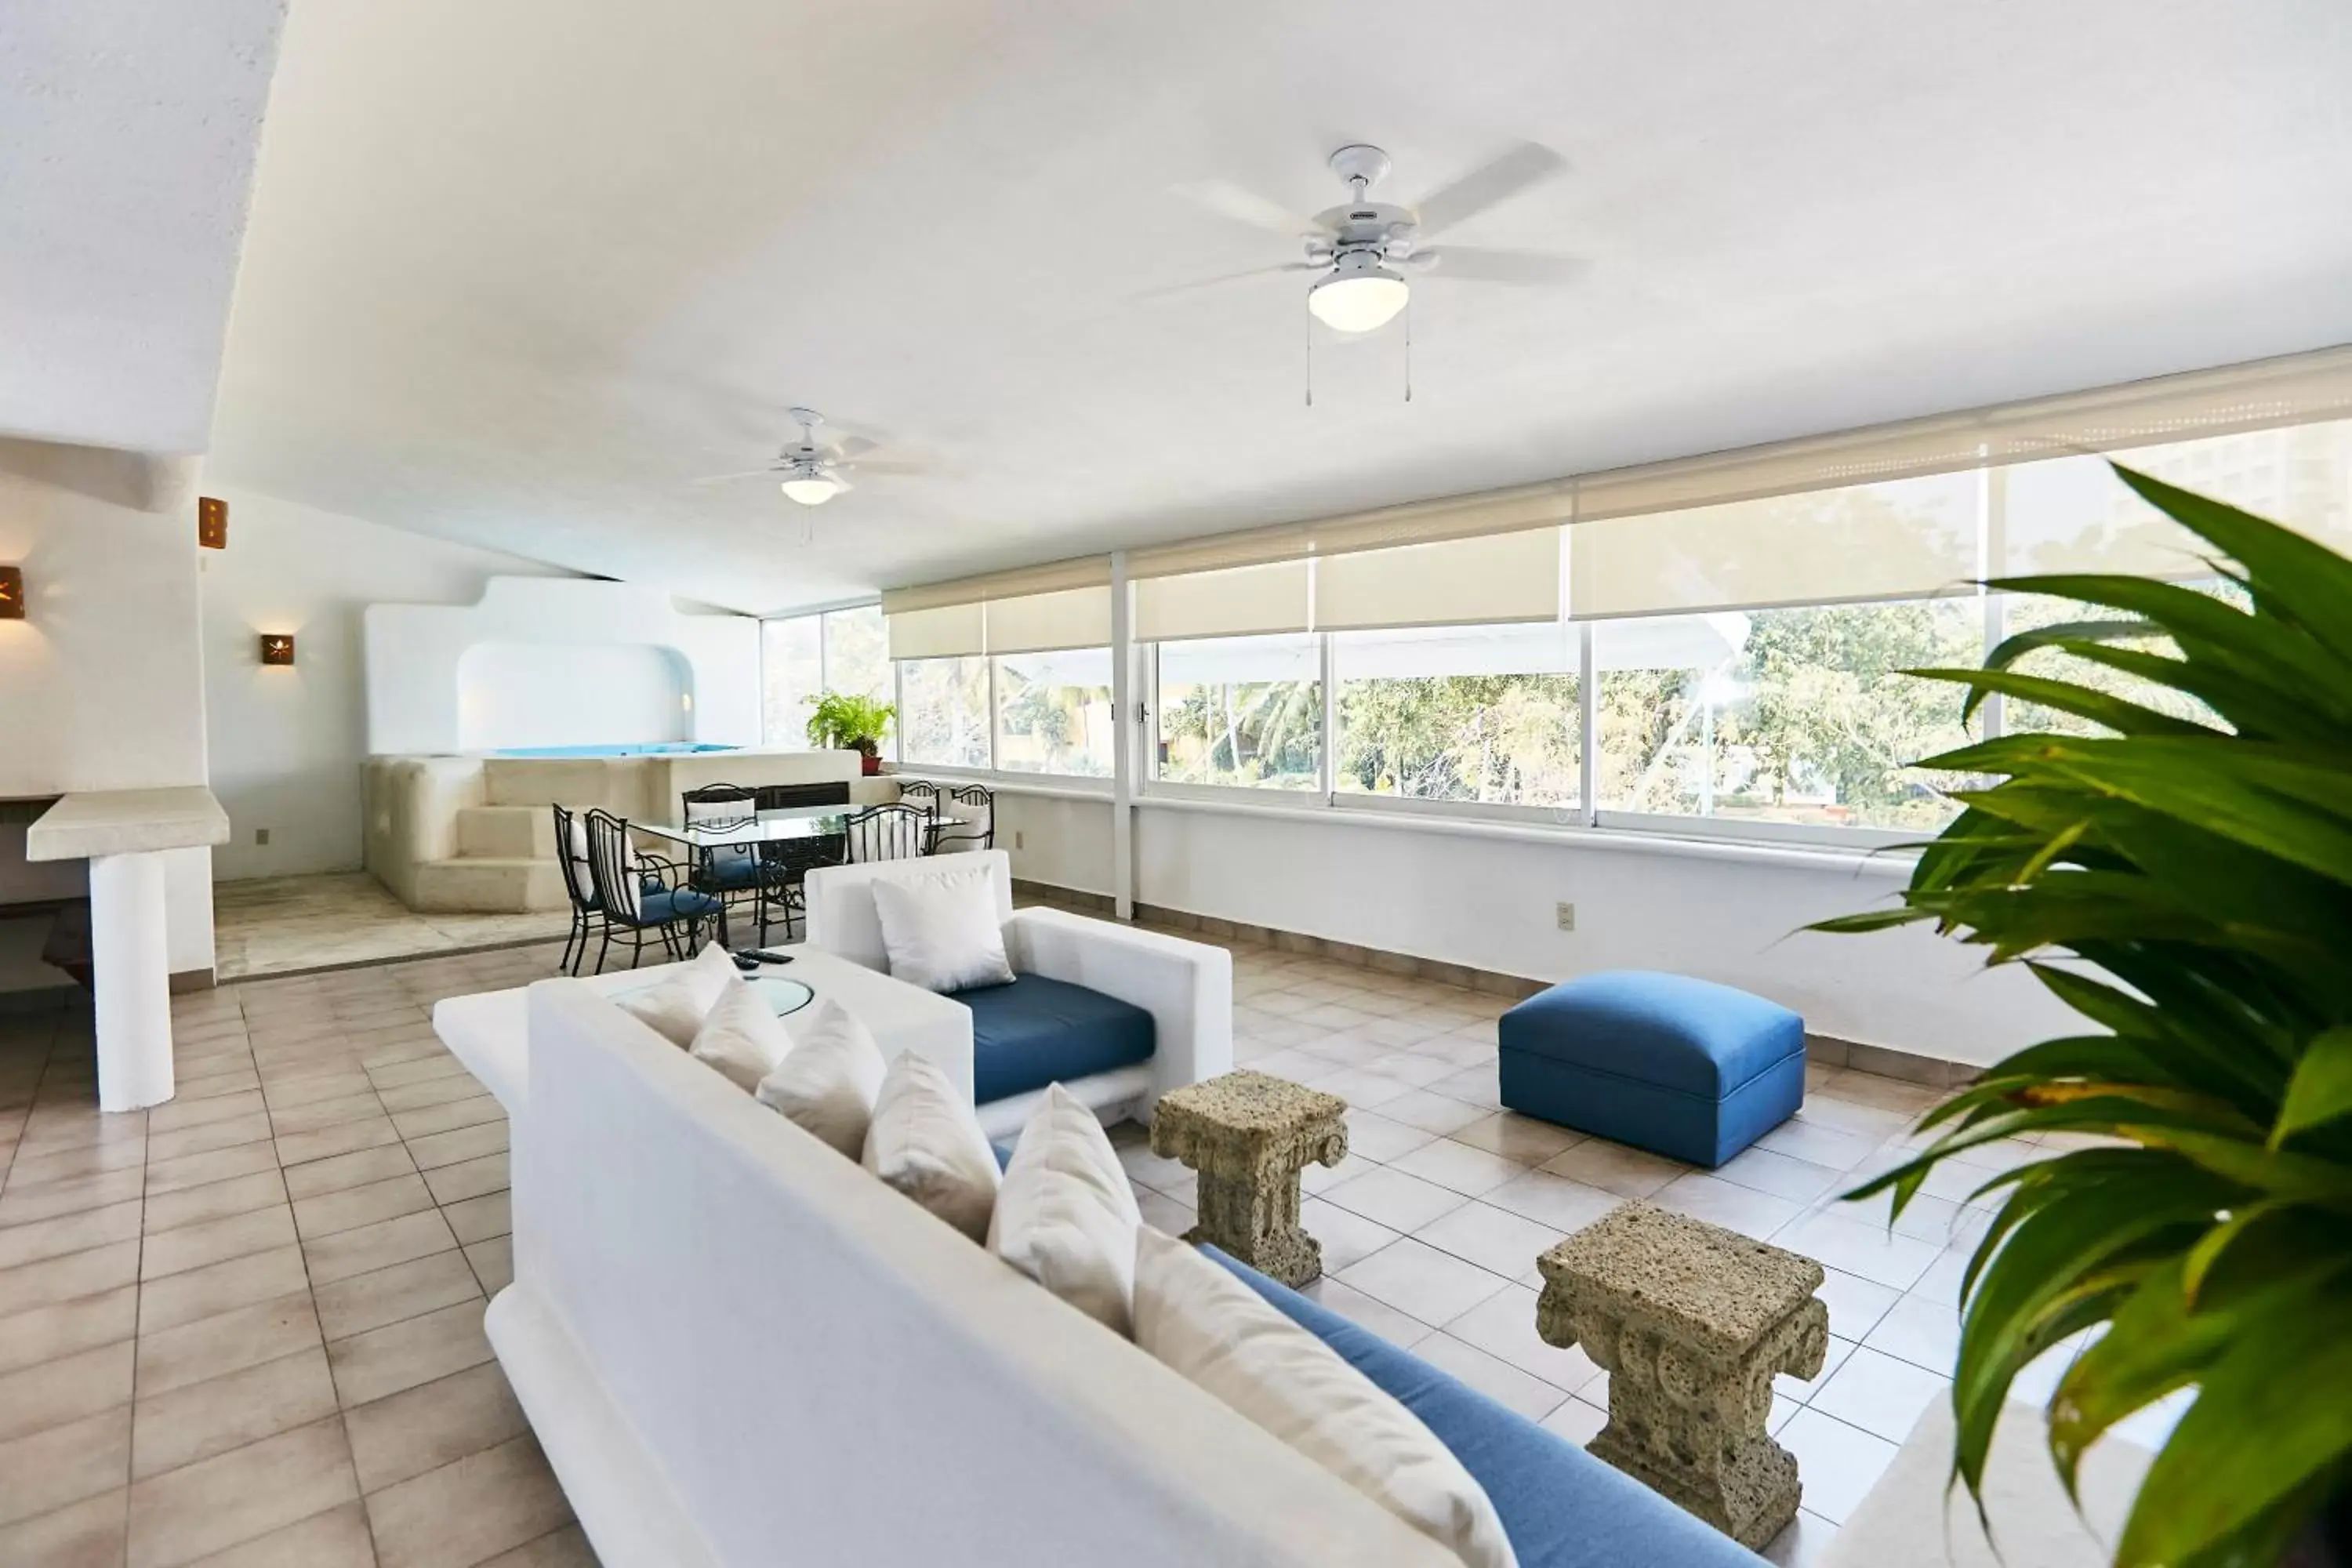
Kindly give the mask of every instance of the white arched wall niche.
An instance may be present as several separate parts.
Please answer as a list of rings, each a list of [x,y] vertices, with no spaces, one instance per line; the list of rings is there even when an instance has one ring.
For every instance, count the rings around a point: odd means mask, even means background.
[[[496,577],[472,606],[371,605],[363,618],[370,752],[378,754],[460,752],[518,746],[611,743],[668,740],[756,746],[760,740],[758,622],[743,616],[685,613],[659,588],[594,580]]]

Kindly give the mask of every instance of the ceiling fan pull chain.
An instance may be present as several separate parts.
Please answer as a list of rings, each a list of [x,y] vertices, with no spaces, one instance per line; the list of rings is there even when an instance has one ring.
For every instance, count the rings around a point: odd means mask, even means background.
[[[1312,381],[1313,357],[1312,353],[1313,324],[1311,313],[1302,312],[1304,337],[1305,372],[1305,405],[1308,407],[1313,407]]]
[[[1412,316],[1411,300],[1409,296],[1404,310],[1405,330],[1404,334],[1404,402],[1410,404],[1412,400]]]

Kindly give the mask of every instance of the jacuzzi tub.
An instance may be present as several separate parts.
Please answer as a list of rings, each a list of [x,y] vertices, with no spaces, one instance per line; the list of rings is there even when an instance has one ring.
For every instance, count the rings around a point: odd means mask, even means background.
[[[628,743],[500,749],[487,754],[505,758],[594,758],[689,754],[730,752],[740,748],[722,743],[678,742],[675,742]]]

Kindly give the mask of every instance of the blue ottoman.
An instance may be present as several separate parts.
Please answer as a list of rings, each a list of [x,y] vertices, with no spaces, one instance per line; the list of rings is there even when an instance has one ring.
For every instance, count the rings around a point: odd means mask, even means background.
[[[1793,1113],[1803,1101],[1805,1060],[1803,1018],[1785,1007],[1729,986],[1662,973],[1624,971],[1593,973],[1552,987],[1511,1007],[1499,1021],[1499,1087],[1501,1102],[1512,1110],[1701,1165],[1718,1166]]]

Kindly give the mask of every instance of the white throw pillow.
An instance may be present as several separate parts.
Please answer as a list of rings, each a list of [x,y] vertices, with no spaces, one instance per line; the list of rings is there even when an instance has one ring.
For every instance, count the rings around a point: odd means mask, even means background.
[[[813,1020],[795,1034],[792,1049],[758,1085],[755,1098],[854,1161],[861,1158],[873,1112],[886,1075],[886,1062],[866,1026],[834,1001],[820,1002]]]
[[[1130,1332],[1130,1310],[1139,1211],[1126,1173],[1094,1112],[1057,1083],[1047,1088],[1044,1102],[1027,1121],[1005,1171],[987,1239],[992,1251],[1059,1297],[1124,1335]]]
[[[926,876],[903,882],[877,878],[871,887],[891,977],[940,994],[978,986],[1009,984],[1013,979],[999,921],[993,883],[986,867],[969,872]]]
[[[1186,1245],[1146,1226],[1139,1231],[1132,1310],[1137,1344],[1257,1425],[1359,1489],[1420,1532],[1456,1552],[1470,1568],[1516,1568],[1516,1558],[1490,1500],[1454,1456],[1406,1407],[1222,1267]]]
[[[978,1242],[985,1241],[1000,1181],[999,1166],[972,1106],[940,1066],[912,1051],[903,1051],[887,1066],[863,1149],[862,1163],[888,1184]]]
[[[690,1054],[751,1093],[793,1048],[793,1040],[765,998],[732,973],[690,1044]]]
[[[681,1048],[690,1048],[708,1015],[730,982],[740,982],[732,960],[723,947],[713,942],[672,977],[640,992],[614,995],[612,1000]]]

